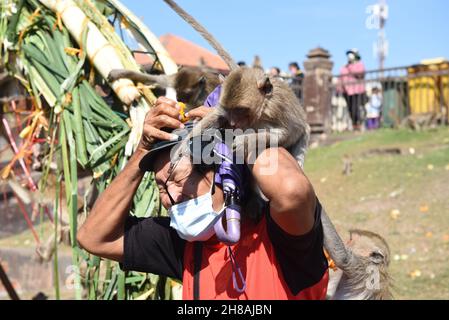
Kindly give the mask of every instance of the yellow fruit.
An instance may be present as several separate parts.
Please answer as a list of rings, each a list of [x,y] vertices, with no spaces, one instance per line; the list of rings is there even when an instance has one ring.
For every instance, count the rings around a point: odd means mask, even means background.
[[[178,102],[178,104],[180,107],[179,113],[181,118],[181,122],[185,123],[188,119],[185,115],[185,111],[186,105],[184,103],[180,102]]]

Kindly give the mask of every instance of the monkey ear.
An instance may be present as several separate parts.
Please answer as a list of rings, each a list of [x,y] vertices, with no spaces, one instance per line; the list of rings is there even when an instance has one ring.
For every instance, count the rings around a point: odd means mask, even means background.
[[[206,78],[203,76],[201,76],[198,81],[198,85],[204,85],[206,82]]]
[[[268,76],[264,75],[260,80],[258,80],[257,84],[259,89],[264,95],[268,95],[272,93],[273,90],[273,86]]]

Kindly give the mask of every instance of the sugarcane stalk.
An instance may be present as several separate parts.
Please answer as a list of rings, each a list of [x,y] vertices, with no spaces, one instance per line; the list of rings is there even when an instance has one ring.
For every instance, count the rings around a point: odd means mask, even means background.
[[[66,27],[77,42],[81,45],[82,35],[86,28],[87,36],[86,47],[81,49],[85,50],[93,64],[105,80],[113,69],[121,69],[125,68],[122,63],[119,56],[116,51],[112,46],[104,37],[95,24],[90,21],[79,7],[71,0],[38,0],[51,10],[60,16]],[[127,79],[120,79],[111,83],[112,88],[122,102],[128,105],[141,96],[138,90],[134,85],[133,82]]]
[[[18,0],[17,7],[17,12],[11,17],[7,32],[7,39],[12,43],[16,43],[17,39],[17,27],[22,9],[25,3],[25,0]]]
[[[87,153],[86,148],[86,144],[83,125],[82,116],[80,97],[78,88],[74,88],[72,95],[73,99],[74,116],[75,134],[76,140],[75,138],[77,149],[77,155],[80,163],[84,168],[88,161]]]
[[[76,206],[77,198],[73,199],[71,191],[73,189],[72,185],[72,181],[73,173],[71,175],[71,169],[73,169],[71,158],[69,159],[68,149],[67,147],[66,128],[65,126],[66,122],[63,117],[60,122],[60,139],[62,154],[63,165],[65,181],[66,193],[67,204],[69,212],[71,242],[72,252],[72,263],[76,268],[74,277],[75,281],[74,285],[75,291],[75,298],[80,301],[82,297],[81,292],[81,282],[79,270],[80,270],[79,265],[78,253],[76,249],[76,230],[75,232],[76,224],[76,212],[75,215],[75,219],[73,219],[74,213],[74,203]],[[76,174],[76,165],[75,167],[75,176]]]
[[[58,229],[60,206],[61,206],[60,199],[61,191],[60,174],[58,169],[57,177],[56,192],[55,202],[54,215],[54,254],[53,258],[54,264],[53,263],[54,272],[53,270],[54,278],[55,296],[56,300],[60,300],[59,272],[58,253]]]

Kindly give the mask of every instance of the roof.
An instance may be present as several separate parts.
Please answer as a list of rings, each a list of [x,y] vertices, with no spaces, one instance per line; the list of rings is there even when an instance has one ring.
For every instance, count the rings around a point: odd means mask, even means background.
[[[176,64],[184,66],[199,66],[202,64],[210,68],[223,71],[229,71],[229,68],[223,60],[219,56],[200,46],[181,37],[170,34],[167,34],[160,37],[159,39],[168,52],[169,54]],[[138,63],[142,65],[150,64],[152,63],[151,58],[147,55],[136,53],[135,56]]]

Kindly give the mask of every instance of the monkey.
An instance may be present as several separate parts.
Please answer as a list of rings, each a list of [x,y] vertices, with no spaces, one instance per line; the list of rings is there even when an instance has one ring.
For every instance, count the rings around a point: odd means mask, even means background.
[[[355,276],[349,277],[341,270],[330,271],[330,277],[328,287],[328,299],[335,300],[389,300],[393,298],[391,287],[392,280],[388,272],[391,252],[388,244],[384,238],[374,232],[363,230],[354,229],[349,231],[350,235],[350,239],[347,244],[350,249],[358,256],[361,262],[361,267],[357,268]]]
[[[350,175],[352,172],[352,161],[349,155],[345,154],[342,159],[343,161],[343,169],[342,174],[348,176],[346,175]]]
[[[211,128],[230,128],[243,130],[243,134],[235,136],[234,148],[237,153],[243,153],[246,158],[250,146],[256,146],[259,139],[263,139],[267,146],[282,146],[289,150],[295,157],[300,166],[303,167],[305,154],[310,135],[310,128],[306,121],[305,111],[289,86],[284,82],[276,78],[266,75],[261,70],[252,68],[240,68],[231,72],[224,81],[218,106],[204,118],[200,122],[194,129],[193,135],[198,135],[198,131]],[[249,133],[247,129],[255,129]]]
[[[258,140],[263,139],[267,145],[278,145],[289,149],[303,168],[305,153],[310,137],[310,127],[307,123],[305,111],[289,86],[285,82],[267,75],[259,68],[240,68],[221,45],[215,40],[213,36],[192,17],[172,0],[163,0],[199,32],[217,51],[230,68],[231,72],[223,81],[219,105],[203,119],[199,123],[194,129],[192,135],[198,135],[203,130],[213,128],[221,128],[225,127],[244,130],[251,129],[257,130],[268,129],[261,132],[250,133],[237,136],[234,142],[234,148],[238,153],[247,152],[249,144],[255,146]],[[186,148],[180,148],[181,152]]]
[[[321,218],[324,235],[324,247],[334,262],[338,269],[336,271],[330,270],[329,274],[328,293],[328,299],[337,300],[385,300],[393,298],[391,291],[392,281],[388,271],[390,259],[390,250],[388,245],[384,238],[374,232],[362,230],[350,230],[350,241],[345,245],[336,230],[323,207],[322,206]]]
[[[108,81],[114,81],[121,78],[125,78],[148,85],[154,85],[162,89],[173,88],[175,89],[178,101],[183,102],[186,106],[186,111],[190,110],[203,105],[207,97],[221,82],[219,73],[207,70],[206,68],[196,67],[182,67],[175,75],[153,75],[122,69],[113,69],[108,76]]]

